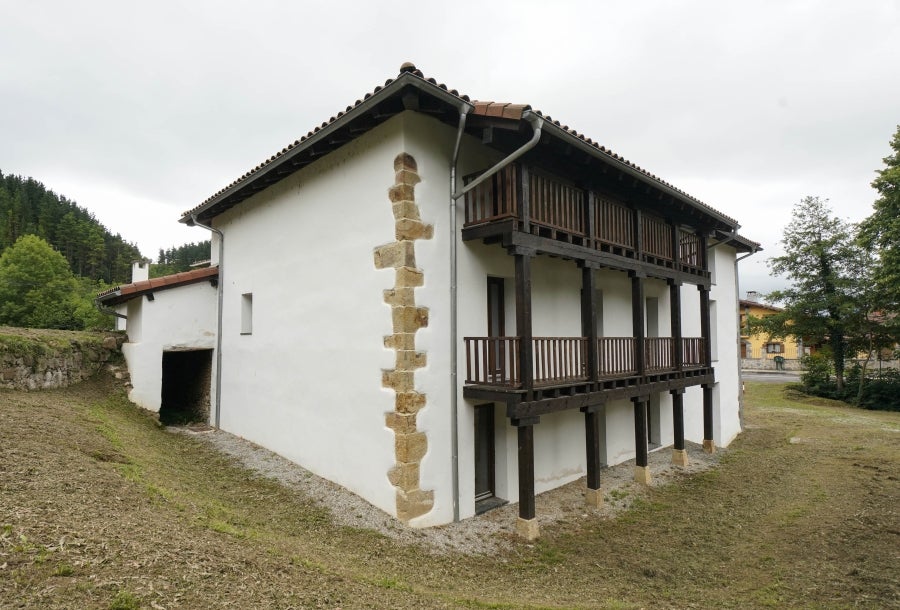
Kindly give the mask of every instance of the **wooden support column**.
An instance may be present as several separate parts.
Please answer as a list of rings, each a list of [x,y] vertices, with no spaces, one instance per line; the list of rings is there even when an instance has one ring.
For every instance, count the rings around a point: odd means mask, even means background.
[[[672,234],[672,249],[674,264],[674,268],[679,271],[682,270],[682,264],[680,236],[680,228],[674,221],[669,223]]]
[[[639,377],[643,377],[646,373],[645,356],[645,305],[643,279],[644,275],[636,272],[631,272],[632,296],[632,306],[633,336],[635,340],[634,353],[634,360],[635,368]]]
[[[703,365],[710,369],[712,365],[711,356],[711,328],[709,288],[705,286],[697,285],[700,292],[701,339],[703,348]],[[713,453],[715,449],[713,426],[713,388],[708,384],[703,384],[703,415],[704,427],[703,448],[708,453]]]
[[[713,388],[707,384],[702,385],[703,393],[703,416],[704,432],[703,447],[705,452],[710,453],[715,453],[715,447],[713,427]]]
[[[539,530],[535,514],[534,456],[534,444],[533,427],[540,419],[536,417],[511,421],[513,425],[517,426],[518,444],[518,476],[519,498],[519,515],[516,526],[517,533],[528,540],[533,540],[539,536]]]
[[[600,478],[600,472],[602,464],[602,459],[600,453],[600,438],[601,434],[600,421],[603,405],[593,405],[582,409],[585,415],[586,460],[587,468],[585,499],[586,504],[594,508],[600,508],[603,503]]]
[[[518,249],[514,252],[515,262],[516,330],[519,341],[519,351],[518,358],[520,366],[520,376],[521,386],[526,392],[525,401],[530,400],[533,387],[533,351],[532,328],[531,291],[532,286],[531,267],[531,259],[535,252],[524,249]]]
[[[683,398],[684,392],[684,388],[669,390],[672,397],[673,411],[674,444],[672,458],[672,463],[677,465],[684,466],[688,466],[688,456],[685,448],[684,435],[684,403]]]
[[[516,186],[518,205],[518,218],[522,232],[530,233],[531,229],[530,224],[530,188],[529,169],[527,165],[523,164],[518,164],[519,174],[519,180]]]
[[[584,265],[582,272],[581,308],[582,322],[582,331],[587,340],[587,348],[586,361],[589,380],[595,384],[599,378],[599,360],[597,335],[598,335],[597,321],[596,286],[593,269]]]
[[[643,230],[642,219],[642,215],[640,210],[636,209],[633,211],[635,240],[634,238],[636,255],[636,259],[640,261],[644,260]]]
[[[591,189],[585,189],[585,208],[584,217],[586,240],[585,245],[593,250],[596,246],[597,229],[596,224],[597,202],[596,195]]]
[[[669,286],[670,294],[670,305],[671,331],[673,346],[673,362],[675,369],[679,372],[683,370],[683,357],[681,299],[681,282],[670,280]]]
[[[648,442],[647,419],[647,408],[649,400],[649,394],[632,398],[634,406],[634,427],[635,431],[636,463],[634,474],[634,481],[647,484],[651,483],[651,477],[648,462]]]

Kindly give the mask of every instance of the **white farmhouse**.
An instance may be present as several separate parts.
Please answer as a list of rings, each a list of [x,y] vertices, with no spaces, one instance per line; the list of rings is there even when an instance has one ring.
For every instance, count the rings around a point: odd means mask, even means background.
[[[398,75],[185,214],[180,221],[211,230],[218,281],[218,307],[206,291],[201,299],[216,320],[205,319],[203,328],[219,327],[215,348],[210,423],[270,449],[343,486],[413,527],[430,526],[465,518],[503,502],[519,502],[519,532],[536,537],[534,495],[586,476],[586,501],[600,503],[603,466],[636,459],[635,477],[648,482],[647,451],[672,445],[674,462],[685,463],[684,441],[701,442],[707,451],[728,443],[741,431],[736,260],[740,253],[753,253],[759,245],[737,235],[737,222],[527,105],[475,102],[405,64]],[[136,346],[129,357],[137,395],[157,392],[161,364],[136,358]],[[145,312],[138,341],[150,332]]]

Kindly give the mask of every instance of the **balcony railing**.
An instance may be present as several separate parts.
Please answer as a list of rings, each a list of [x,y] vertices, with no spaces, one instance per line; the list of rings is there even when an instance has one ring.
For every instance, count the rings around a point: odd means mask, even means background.
[[[466,384],[516,388],[521,386],[521,371],[519,361],[520,337],[466,337]],[[588,337],[534,337],[532,341],[533,377],[535,386],[574,384],[586,381],[590,378],[588,363]],[[599,380],[620,379],[638,375],[635,357],[636,338],[628,337],[604,337],[597,339],[597,376]],[[644,342],[645,373],[652,374],[675,371],[677,366],[673,338],[646,338]],[[703,341],[699,338],[682,338],[682,370],[703,367]]]
[[[510,164],[465,195],[465,226],[469,227],[511,219],[517,221],[521,229],[526,220],[531,231],[542,235],[590,246],[598,250],[641,260],[695,274],[704,273],[704,254],[700,237],[650,214],[640,214],[640,223],[636,222],[635,210],[606,196],[594,192],[592,198],[587,191],[541,171],[528,171],[527,181],[523,180],[523,168],[518,164]],[[529,218],[524,217],[525,208],[520,202],[527,185]],[[642,251],[637,253],[637,233],[639,223]],[[593,227],[587,224],[587,218],[593,218]],[[591,215],[587,213],[588,206],[593,206]],[[677,246],[672,232],[677,231]]]

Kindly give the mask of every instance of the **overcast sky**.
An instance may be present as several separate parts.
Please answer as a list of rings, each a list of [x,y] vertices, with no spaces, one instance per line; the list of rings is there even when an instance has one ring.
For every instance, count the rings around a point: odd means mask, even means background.
[[[776,253],[793,205],[808,194],[829,198],[837,215],[855,222],[869,215],[875,194],[870,186],[900,120],[900,6],[896,0],[732,2],[715,1],[569,2],[391,2],[207,1],[203,2],[41,1],[0,0],[0,172],[33,177],[93,212],[101,222],[155,258],[158,249],[208,238],[207,232],[176,223],[181,214],[397,73],[402,61],[412,61],[427,75],[477,99],[528,103],[740,221],[742,234],[763,244],[765,251],[742,262],[741,288],[767,292],[780,284],[769,276],[764,260]]]

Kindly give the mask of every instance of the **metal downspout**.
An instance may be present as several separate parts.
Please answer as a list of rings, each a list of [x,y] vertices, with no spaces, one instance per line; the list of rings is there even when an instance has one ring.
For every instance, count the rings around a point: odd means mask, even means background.
[[[536,146],[539,141],[542,134],[543,123],[543,119],[535,114],[528,112],[522,117],[532,125],[534,132],[531,140],[489,169],[468,185],[459,193],[453,196],[454,200],[458,199],[477,186],[489,178]]]
[[[451,447],[453,508],[453,520],[457,523],[460,519],[459,494],[458,406],[458,300],[457,279],[458,275],[457,220],[457,200],[479,184],[489,178],[537,145],[540,140],[543,120],[536,115],[529,113],[524,117],[532,126],[534,130],[531,140],[495,165],[464,188],[461,192],[457,193],[457,166],[459,153],[467,117],[465,110],[461,109],[458,130],[451,163],[450,174],[451,179],[449,212],[450,218],[450,354]]]
[[[450,224],[450,362],[451,457],[453,522],[460,521],[459,493],[459,458],[458,435],[458,350],[457,325],[458,317],[457,284],[457,211],[456,207],[457,165],[459,152],[467,118],[466,110],[461,110],[458,129],[450,169],[450,202],[449,206]]]
[[[214,424],[216,428],[220,428],[220,418],[222,375],[222,334],[224,285],[223,281],[224,257],[224,234],[219,230],[201,223],[197,220],[196,213],[191,213],[191,221],[188,226],[198,226],[218,235],[219,240],[217,303],[216,361],[216,391]]]

